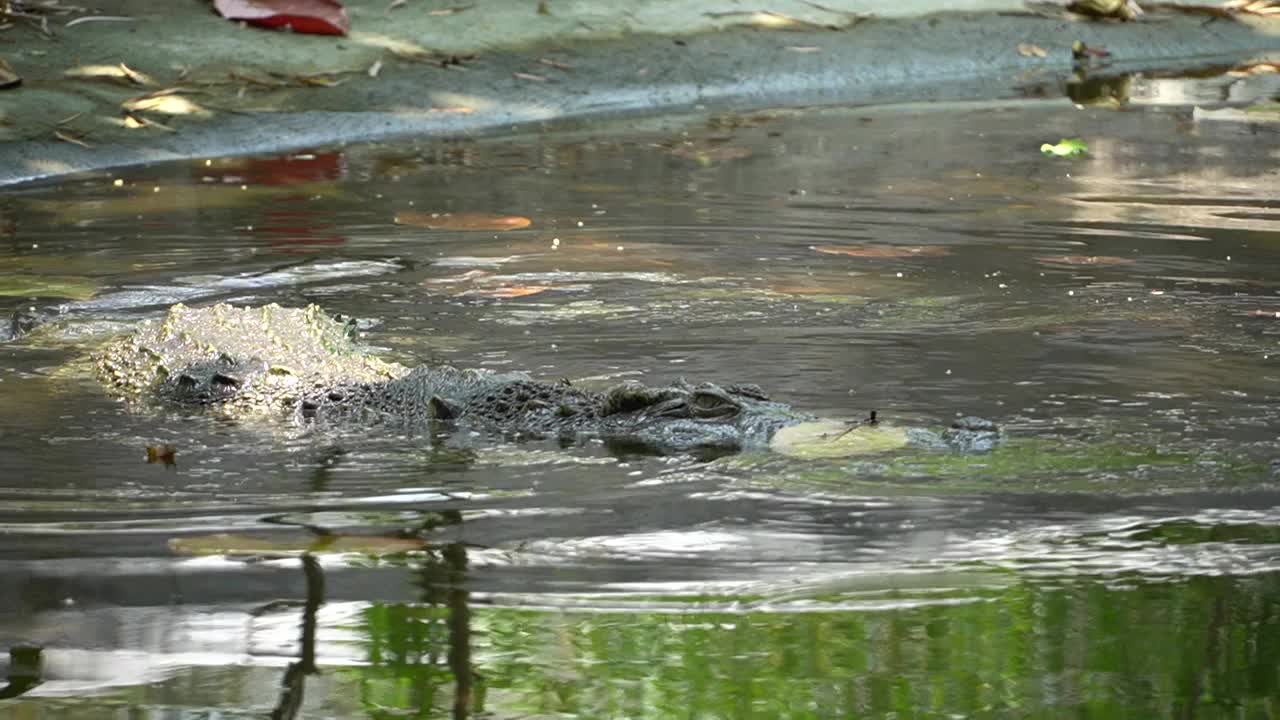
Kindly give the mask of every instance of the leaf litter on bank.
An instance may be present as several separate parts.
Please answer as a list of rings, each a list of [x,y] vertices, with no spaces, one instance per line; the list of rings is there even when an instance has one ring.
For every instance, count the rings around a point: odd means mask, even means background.
[[[63,76],[70,79],[95,80],[105,80],[129,86],[153,86],[157,84],[149,75],[133,69],[124,63],[104,64],[81,65],[64,70]]]
[[[213,114],[208,110],[184,96],[198,91],[177,87],[163,89],[127,100],[121,103],[121,107],[124,111],[132,113],[151,112],[172,116],[183,115],[205,117]]]

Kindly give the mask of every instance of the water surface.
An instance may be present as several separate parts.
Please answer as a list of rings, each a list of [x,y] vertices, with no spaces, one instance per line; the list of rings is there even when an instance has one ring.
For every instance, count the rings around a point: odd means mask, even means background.
[[[102,717],[103,707],[150,717],[260,717],[300,699],[304,717],[1273,717],[1280,709],[1280,450],[1280,188],[1274,127],[1195,119],[1188,105],[1153,105],[1121,112],[1043,101],[992,105],[790,111],[658,121],[620,133],[584,131],[169,165],[16,189],[0,198],[0,311],[58,315],[0,352],[0,641],[44,646],[44,683],[0,708],[13,717]],[[757,452],[714,460],[616,456],[603,447],[467,437],[433,442],[384,430],[317,435],[302,428],[237,424],[189,410],[130,409],[98,388],[82,358],[96,343],[178,302],[318,304],[357,320],[363,341],[394,360],[511,369],[598,386],[629,377],[656,384],[682,378],[759,383],[775,398],[824,416],[942,427],[962,413],[995,419],[1008,437],[993,454],[961,455],[918,450],[822,461]],[[1086,137],[1091,153],[1075,160],[1041,156],[1040,143]],[[410,213],[473,215],[436,230]],[[484,230],[493,215],[529,218],[527,228]],[[174,464],[146,463],[147,446],[174,446]]]

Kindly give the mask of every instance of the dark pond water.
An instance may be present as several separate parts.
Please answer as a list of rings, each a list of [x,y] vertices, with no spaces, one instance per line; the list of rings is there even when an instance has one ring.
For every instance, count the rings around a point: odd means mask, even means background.
[[[288,717],[539,717],[636,718],[1275,717],[1280,711],[1280,169],[1276,126],[1199,117],[1169,98],[1117,112],[1050,101],[968,106],[790,111],[653,121],[640,127],[169,165],[8,191],[0,197],[0,311],[57,313],[52,323],[0,346],[0,644],[43,646],[42,684],[0,705],[2,717]],[[654,384],[682,377],[759,383],[776,398],[827,417],[861,418],[873,409],[893,425],[943,426],[958,414],[982,414],[1005,427],[1005,444],[987,455],[904,449],[868,456],[810,460],[765,451],[712,460],[616,456],[599,447],[475,438],[430,442],[379,431],[319,436],[294,426],[237,424],[186,410],[130,409],[98,388],[83,358],[100,341],[178,302],[315,304],[360,319],[363,341],[402,363],[447,362],[595,383],[635,377]],[[1079,135],[1091,148],[1082,159],[1042,156],[1039,145]],[[147,447],[173,445],[174,464],[146,462]],[[525,228],[492,231],[495,215],[528,218]],[[9,666],[12,692],[23,688],[21,663]]]

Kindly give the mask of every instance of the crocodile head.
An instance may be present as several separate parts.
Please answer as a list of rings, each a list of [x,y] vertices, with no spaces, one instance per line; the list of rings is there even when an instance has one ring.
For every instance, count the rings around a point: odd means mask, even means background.
[[[265,363],[240,361],[226,355],[217,358],[191,364],[175,372],[164,371],[158,390],[163,396],[182,404],[207,404],[228,402],[247,387],[252,386],[267,370]]]
[[[612,449],[666,453],[683,451],[705,454],[729,453],[756,447],[767,447],[770,437],[780,428],[813,419],[812,415],[796,412],[788,405],[772,401],[758,386],[741,384],[723,386],[710,383],[690,385],[682,381],[669,386],[649,387],[636,383],[623,383],[605,392],[601,416],[601,436]]]
[[[128,396],[150,396],[173,403],[206,405],[234,417],[294,412],[301,393],[335,385],[384,381],[404,374],[408,370],[365,354],[349,337],[349,328],[313,306],[301,310],[270,305],[257,308],[237,308],[221,304],[203,308],[189,308],[181,304],[173,306],[163,320],[146,322],[132,334],[109,343],[94,359],[98,375],[108,386]]]

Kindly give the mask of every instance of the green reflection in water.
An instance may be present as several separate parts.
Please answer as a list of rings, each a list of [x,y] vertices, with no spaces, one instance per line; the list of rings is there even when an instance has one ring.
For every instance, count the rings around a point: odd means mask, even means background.
[[[973,717],[1245,717],[1272,718],[1280,711],[1280,575],[1252,578],[1195,578],[1171,583],[1018,583],[968,603],[911,606],[901,597],[897,609],[796,612],[554,612],[492,608],[474,610],[470,655],[487,691],[473,709],[500,717],[684,718]],[[453,678],[441,659],[448,645],[447,613],[414,604],[370,607],[365,617],[369,667],[341,670],[357,687],[371,716],[444,717],[451,705]]]
[[[1028,438],[1011,438],[988,453],[963,453],[929,450],[892,452],[871,458],[802,463],[770,453],[745,454],[718,459],[714,466],[726,472],[752,472],[751,482],[786,487],[839,487],[843,492],[861,488],[880,493],[901,491],[907,481],[911,492],[918,493],[923,485],[933,493],[984,492],[994,489],[1075,492],[1143,493],[1178,487],[1256,487],[1268,481],[1273,470],[1262,460],[1208,448],[1182,448],[1141,443]]]

